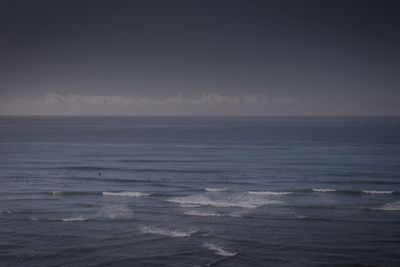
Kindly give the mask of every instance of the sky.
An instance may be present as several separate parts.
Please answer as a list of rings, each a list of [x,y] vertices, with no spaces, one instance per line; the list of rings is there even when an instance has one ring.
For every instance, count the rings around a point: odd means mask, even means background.
[[[400,115],[400,1],[336,0],[279,0],[273,1],[237,0],[127,1],[50,0],[40,1],[2,0],[0,4],[0,115],[194,115],[321,116]]]

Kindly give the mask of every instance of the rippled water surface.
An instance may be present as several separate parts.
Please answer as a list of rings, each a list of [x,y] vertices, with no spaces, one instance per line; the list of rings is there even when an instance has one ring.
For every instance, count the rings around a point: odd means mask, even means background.
[[[2,117],[0,123],[0,266],[257,266],[318,266],[327,264],[395,266],[400,264],[400,118],[140,118],[103,117],[92,118]]]

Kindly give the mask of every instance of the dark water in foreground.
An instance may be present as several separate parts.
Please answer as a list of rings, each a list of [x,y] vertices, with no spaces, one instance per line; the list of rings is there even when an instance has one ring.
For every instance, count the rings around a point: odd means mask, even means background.
[[[343,265],[400,266],[400,118],[126,118],[3,118],[0,123],[0,266],[296,266]]]

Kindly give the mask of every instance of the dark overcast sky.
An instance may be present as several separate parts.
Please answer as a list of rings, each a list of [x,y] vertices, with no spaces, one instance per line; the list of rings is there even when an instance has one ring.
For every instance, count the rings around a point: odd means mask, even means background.
[[[313,99],[315,115],[324,113],[323,107],[331,103],[328,114],[338,114],[342,104],[348,114],[400,114],[400,1],[338,1],[281,1],[221,1],[217,0],[209,1],[151,1],[71,1],[35,1],[3,0],[0,5],[0,99],[8,100],[16,97],[31,98],[40,97],[48,93],[93,96],[115,96],[161,98],[181,94],[188,97],[196,97],[203,94],[215,94],[229,96],[266,95],[291,99]]]

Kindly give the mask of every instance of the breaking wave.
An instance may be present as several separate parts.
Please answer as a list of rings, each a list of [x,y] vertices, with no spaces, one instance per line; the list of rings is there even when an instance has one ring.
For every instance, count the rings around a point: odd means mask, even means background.
[[[1,214],[13,215],[15,213],[9,210],[3,210],[5,211],[0,211],[0,215]]]
[[[78,217],[74,217],[61,219],[61,221],[65,222],[78,221],[83,221],[88,220],[88,218],[83,216],[76,216]]]
[[[48,191],[48,195],[49,194],[53,196],[61,196],[63,193],[63,191]]]
[[[172,237],[189,237],[196,233],[197,231],[194,230],[190,231],[185,231],[169,230],[156,227],[153,227],[149,226],[147,227],[143,227],[139,229],[143,232],[141,233],[154,234],[155,234],[163,236]]]
[[[195,208],[203,206],[200,204],[195,204],[183,203],[179,203],[179,206],[182,208]],[[169,202],[174,202],[172,201],[166,200]]]
[[[81,195],[98,195],[102,193],[98,191],[65,191],[57,190],[53,190],[51,191],[47,191],[46,193],[50,195],[55,197],[60,196]]]
[[[233,257],[237,255],[237,253],[236,251],[234,252],[229,251],[221,247],[211,243],[205,243],[204,246],[205,247],[213,251],[214,251],[215,254],[225,257]]]
[[[294,193],[292,192],[281,192],[265,191],[247,191],[249,194],[254,195],[258,195],[271,196],[288,195]]]
[[[189,195],[191,196],[179,197],[175,197],[167,199],[168,202],[176,203],[182,207],[188,207],[188,205],[193,206],[201,206],[224,207],[228,207],[251,208],[255,208],[264,205],[281,203],[282,202],[271,200],[267,200],[264,198],[260,198],[249,196],[234,196],[222,198],[217,198],[213,199],[208,196],[202,195]]]
[[[138,197],[151,195],[147,193],[136,192],[132,192],[126,191],[124,192],[102,192],[103,197],[104,196],[119,197]]]
[[[312,190],[312,191],[317,192],[335,192],[338,190],[332,189],[327,188],[329,189],[318,188],[315,188],[313,189]]]
[[[211,217],[216,217],[225,216],[222,214],[210,212],[206,212],[192,211],[187,211],[189,212],[185,212],[184,214],[192,216],[197,216],[206,217],[210,216]]]
[[[128,207],[121,205],[117,205],[113,206],[107,206],[102,208],[100,212],[101,217],[107,218],[110,219],[127,219],[132,217],[133,213]]]
[[[378,208],[375,209],[377,209],[387,211],[400,211],[400,201],[395,201],[397,202],[391,202],[384,205]]]
[[[233,214],[227,213],[229,214],[224,214],[212,212],[202,212],[193,210],[183,213],[186,215],[192,216],[209,217],[241,217],[241,216],[237,214]]]
[[[365,190],[361,191],[362,193],[369,194],[382,194],[380,195],[385,194],[385,195],[388,194],[393,194],[394,192],[395,191],[391,191],[375,190]]]
[[[220,192],[225,191],[228,189],[224,188],[204,188],[205,191],[210,192]]]

